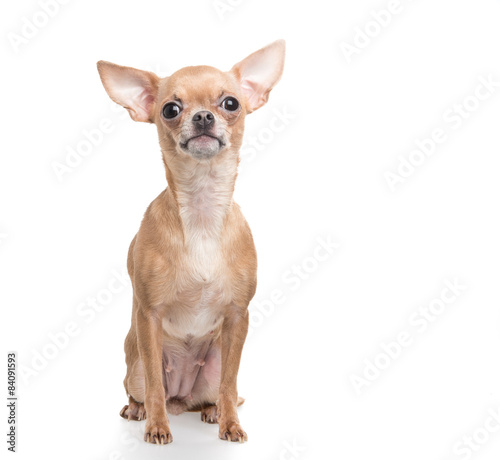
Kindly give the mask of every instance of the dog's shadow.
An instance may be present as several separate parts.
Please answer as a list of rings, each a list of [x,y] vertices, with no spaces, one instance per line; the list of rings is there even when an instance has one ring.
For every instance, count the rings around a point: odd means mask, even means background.
[[[174,440],[171,444],[161,446],[143,442],[146,420],[142,422],[121,420],[120,427],[122,433],[120,437],[119,460],[132,460],[145,458],[152,459],[164,459],[168,457],[178,460],[190,460],[203,456],[204,460],[233,460],[236,455],[239,459],[244,450],[248,450],[250,445],[246,443],[242,444],[220,440],[218,436],[218,424],[203,423],[200,418],[200,413],[193,413],[187,412],[177,416],[169,416],[170,424]]]

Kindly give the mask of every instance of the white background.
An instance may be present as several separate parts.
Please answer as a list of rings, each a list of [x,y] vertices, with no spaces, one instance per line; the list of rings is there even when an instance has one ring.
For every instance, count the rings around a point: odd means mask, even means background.
[[[212,1],[69,1],[16,49],[12,34],[22,35],[24,20],[44,20],[38,0],[5,3],[0,18],[2,32],[0,210],[0,282],[2,359],[6,368],[6,351],[15,349],[27,375],[19,375],[18,458],[86,459],[193,458],[224,459],[353,459],[436,460],[497,458],[500,448],[498,428],[489,415],[500,410],[500,289],[499,149],[500,87],[479,91],[484,100],[473,99],[481,78],[500,81],[500,3],[495,0],[403,0],[387,26],[373,26],[373,13],[393,7],[392,1],[311,1],[221,0],[229,9],[218,13]],[[131,289],[128,285],[109,297],[103,289],[125,266],[128,246],[147,206],[166,185],[154,126],[136,123],[114,108],[100,83],[95,64],[100,59],[150,70],[166,76],[184,65],[207,64],[225,69],[276,38],[285,38],[288,46],[285,73],[266,106],[247,118],[246,139],[257,138],[260,151],[245,147],[235,196],[252,228],[259,257],[259,289],[251,305],[253,326],[244,350],[238,388],[247,401],[238,413],[250,440],[242,445],[219,441],[216,426],[201,423],[198,413],[170,417],[174,443],[163,447],[143,443],[144,422],[126,422],[117,415],[127,401],[122,382],[125,372],[123,341],[130,325]],[[447,139],[392,191],[385,177],[416,149],[415,141],[426,138],[441,128]],[[112,129],[60,180],[52,168],[86,140],[84,132],[98,127],[109,122]],[[382,349],[406,330],[412,343],[403,349],[395,345],[387,369],[372,371],[372,380],[358,392],[352,382],[353,376],[363,377],[368,362],[388,363]],[[466,287],[430,321],[415,323],[420,308],[440,309],[439,298],[447,280]],[[313,261],[318,237],[341,245],[321,262]],[[352,45],[367,26],[371,35],[350,61],[340,46]],[[443,117],[465,101],[470,110],[453,122]],[[98,295],[108,303],[92,316],[87,299]],[[289,271],[297,264],[308,278],[292,282]],[[277,289],[284,301],[271,308],[267,302]],[[461,444],[467,435],[473,436],[474,455]],[[286,124],[271,121],[277,112],[290,114]],[[69,323],[78,335],[63,340],[61,335]],[[51,334],[60,338],[60,348],[51,345]],[[1,431],[7,431],[5,406]],[[299,451],[286,450],[295,443]]]

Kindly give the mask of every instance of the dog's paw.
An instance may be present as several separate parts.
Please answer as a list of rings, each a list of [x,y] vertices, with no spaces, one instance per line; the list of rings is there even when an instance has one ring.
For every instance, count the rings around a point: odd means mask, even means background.
[[[155,444],[161,444],[161,445],[170,443],[174,440],[167,422],[167,424],[159,423],[152,423],[146,425],[144,440],[147,442]]]
[[[137,421],[146,420],[146,411],[143,403],[139,403],[130,398],[129,405],[125,405],[121,411],[120,416],[128,420],[128,421],[132,420]]]
[[[201,410],[201,420],[206,423],[214,424],[218,423],[217,411],[217,407],[216,405],[213,405],[205,407]]]
[[[219,422],[219,439],[226,440],[234,442],[244,442],[248,440],[248,437],[246,433],[242,428],[238,422],[232,421],[227,422]]]

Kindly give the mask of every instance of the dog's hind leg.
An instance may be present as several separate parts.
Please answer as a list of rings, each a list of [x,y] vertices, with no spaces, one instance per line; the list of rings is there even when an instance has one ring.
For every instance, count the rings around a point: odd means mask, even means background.
[[[216,404],[212,404],[204,406],[201,409],[201,420],[206,423],[215,424],[213,423],[218,423],[217,406]],[[238,397],[237,406],[239,406],[243,404],[245,400],[244,398],[240,397]]]
[[[125,341],[125,349],[127,369],[127,373],[124,382],[125,390],[129,399],[129,404],[124,406],[120,413],[122,417],[128,420],[144,420],[146,417],[146,411],[144,406],[145,386],[143,366],[138,354],[136,333],[134,326],[132,326]]]
[[[136,402],[130,395],[129,397],[129,404],[124,406],[120,413],[120,416],[128,420],[140,421],[146,419],[146,411],[143,403]]]

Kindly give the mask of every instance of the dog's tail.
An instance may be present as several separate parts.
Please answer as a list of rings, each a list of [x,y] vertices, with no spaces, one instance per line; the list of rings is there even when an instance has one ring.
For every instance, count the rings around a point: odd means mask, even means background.
[[[184,401],[176,398],[172,398],[166,401],[166,403],[167,413],[174,415],[178,415],[186,411],[187,409],[187,403]]]
[[[199,412],[202,410],[202,406],[200,405],[196,405],[198,406],[191,407],[186,410],[189,412]],[[242,405],[245,401],[245,399],[241,397],[238,397],[237,404],[238,407]],[[216,404],[214,403],[208,403],[207,405],[213,404],[214,405]],[[168,409],[168,404],[167,406],[167,411]]]

